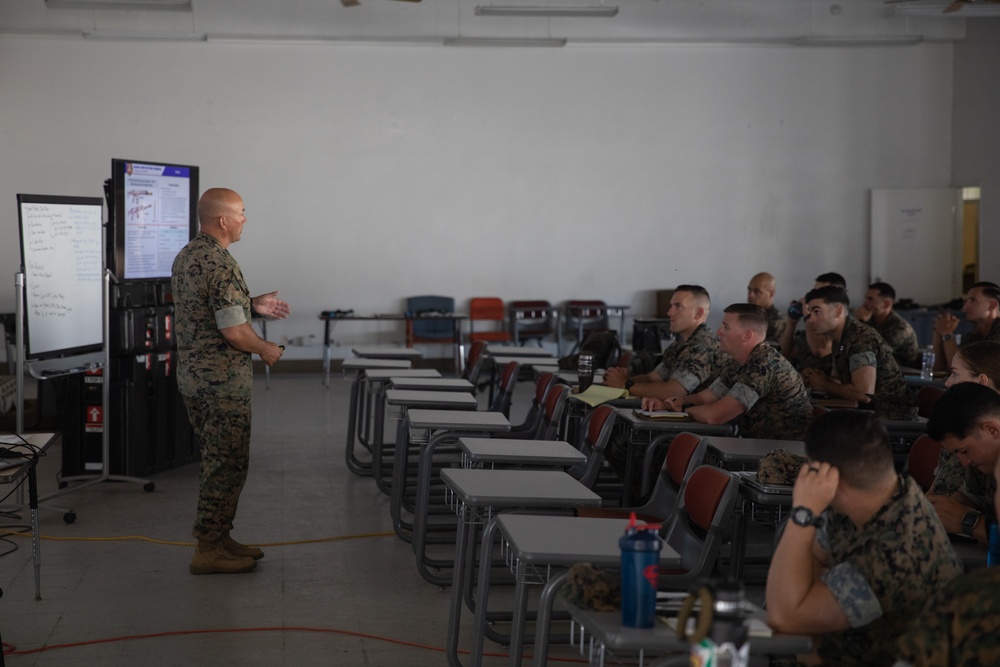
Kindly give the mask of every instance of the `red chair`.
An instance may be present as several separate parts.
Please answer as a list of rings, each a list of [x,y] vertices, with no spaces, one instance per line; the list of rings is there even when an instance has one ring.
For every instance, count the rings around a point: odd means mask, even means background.
[[[553,325],[552,308],[550,302],[543,300],[530,300],[526,301],[513,301],[508,303],[507,308],[509,323],[509,330],[512,334],[514,343],[520,345],[529,340],[535,340],[541,346],[541,340],[555,333]]]
[[[921,435],[912,445],[907,457],[906,469],[909,474],[918,484],[925,493],[930,489],[933,483],[936,469],[939,463],[942,447],[940,443],[927,435]]]
[[[579,347],[590,333],[609,330],[608,325],[607,306],[605,302],[600,300],[571,300],[566,302],[564,310],[564,329],[566,334],[576,340],[571,354],[576,352]]]
[[[510,334],[503,329],[506,316],[504,304],[501,299],[494,297],[481,297],[470,299],[469,313],[470,341],[509,342],[513,339]],[[475,322],[494,322],[494,327],[499,326],[499,330],[475,331]]]
[[[569,386],[561,384],[557,384],[552,386],[547,395],[545,401],[542,419],[534,439],[539,440],[555,440],[559,438],[562,418],[571,390]]]
[[[511,403],[521,364],[515,361],[510,361],[505,365],[500,377],[496,391],[492,402],[489,407],[489,411],[500,412],[509,418]]]
[[[542,374],[536,382],[534,395],[523,422],[512,426],[511,431],[504,437],[526,439],[534,439],[542,420],[545,404],[545,400],[550,389],[556,383],[556,375],[550,372]]]
[[[612,472],[605,465],[604,455],[611,436],[617,415],[617,409],[606,405],[601,405],[587,415],[581,425],[583,439],[579,448],[587,457],[586,463],[566,471],[594,491],[602,471]],[[620,497],[621,491],[621,483],[616,480],[604,485],[605,494],[599,492],[602,497],[607,498],[614,496]]]
[[[927,386],[920,388],[916,394],[916,398],[918,409],[918,414],[920,417],[929,418],[935,404],[945,390],[937,387]]]
[[[462,378],[473,384],[474,392],[478,391],[478,381],[486,358],[484,354],[488,343],[481,341],[476,341],[471,344],[462,376]]]

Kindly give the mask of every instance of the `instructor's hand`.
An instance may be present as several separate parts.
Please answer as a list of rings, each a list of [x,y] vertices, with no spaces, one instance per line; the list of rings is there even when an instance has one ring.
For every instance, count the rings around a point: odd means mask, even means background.
[[[259,355],[261,359],[267,366],[271,366],[279,360],[283,354],[283,350],[276,344],[267,342],[264,350]]]

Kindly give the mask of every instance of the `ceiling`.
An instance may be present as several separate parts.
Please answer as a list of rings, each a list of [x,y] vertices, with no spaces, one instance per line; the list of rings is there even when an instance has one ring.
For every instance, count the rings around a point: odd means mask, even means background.
[[[512,44],[530,45],[534,39],[576,43],[742,42],[861,45],[960,40],[964,35],[964,17],[976,16],[974,11],[964,11],[946,16],[937,11],[949,3],[938,0],[918,0],[890,5],[876,0],[424,0],[418,3],[393,0],[360,0],[360,6],[344,7],[340,0],[191,0],[191,6],[179,12],[129,8],[121,9],[60,8],[48,7],[45,0],[5,0],[0,3],[0,35],[59,36],[96,39],[186,39],[197,41],[258,40],[397,42],[440,43],[458,38],[465,42],[511,40]],[[475,15],[476,5],[619,6],[615,17],[500,17]],[[916,8],[927,8],[926,16],[898,14]],[[146,0],[112,0],[139,4]]]

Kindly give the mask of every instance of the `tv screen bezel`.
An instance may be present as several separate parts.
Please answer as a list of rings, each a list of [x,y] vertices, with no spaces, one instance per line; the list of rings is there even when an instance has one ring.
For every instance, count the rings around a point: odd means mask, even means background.
[[[112,195],[109,201],[109,217],[112,229],[109,237],[114,241],[107,255],[111,271],[118,283],[136,283],[170,281],[170,274],[155,277],[127,278],[125,274],[125,246],[126,236],[125,164],[136,164],[189,169],[189,180],[190,200],[188,240],[192,239],[198,232],[197,203],[200,194],[199,185],[199,166],[152,160],[140,160],[112,158]]]

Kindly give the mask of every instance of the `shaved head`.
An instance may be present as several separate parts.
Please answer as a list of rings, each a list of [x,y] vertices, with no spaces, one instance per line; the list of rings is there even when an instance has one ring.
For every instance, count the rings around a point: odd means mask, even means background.
[[[757,274],[753,277],[748,285],[748,302],[766,309],[773,305],[773,301],[776,290],[776,280],[770,273],[762,272]]]
[[[199,200],[197,209],[201,231],[215,237],[225,247],[240,240],[246,218],[244,214],[244,203],[242,197],[235,191],[225,188],[212,188],[205,191]]]

